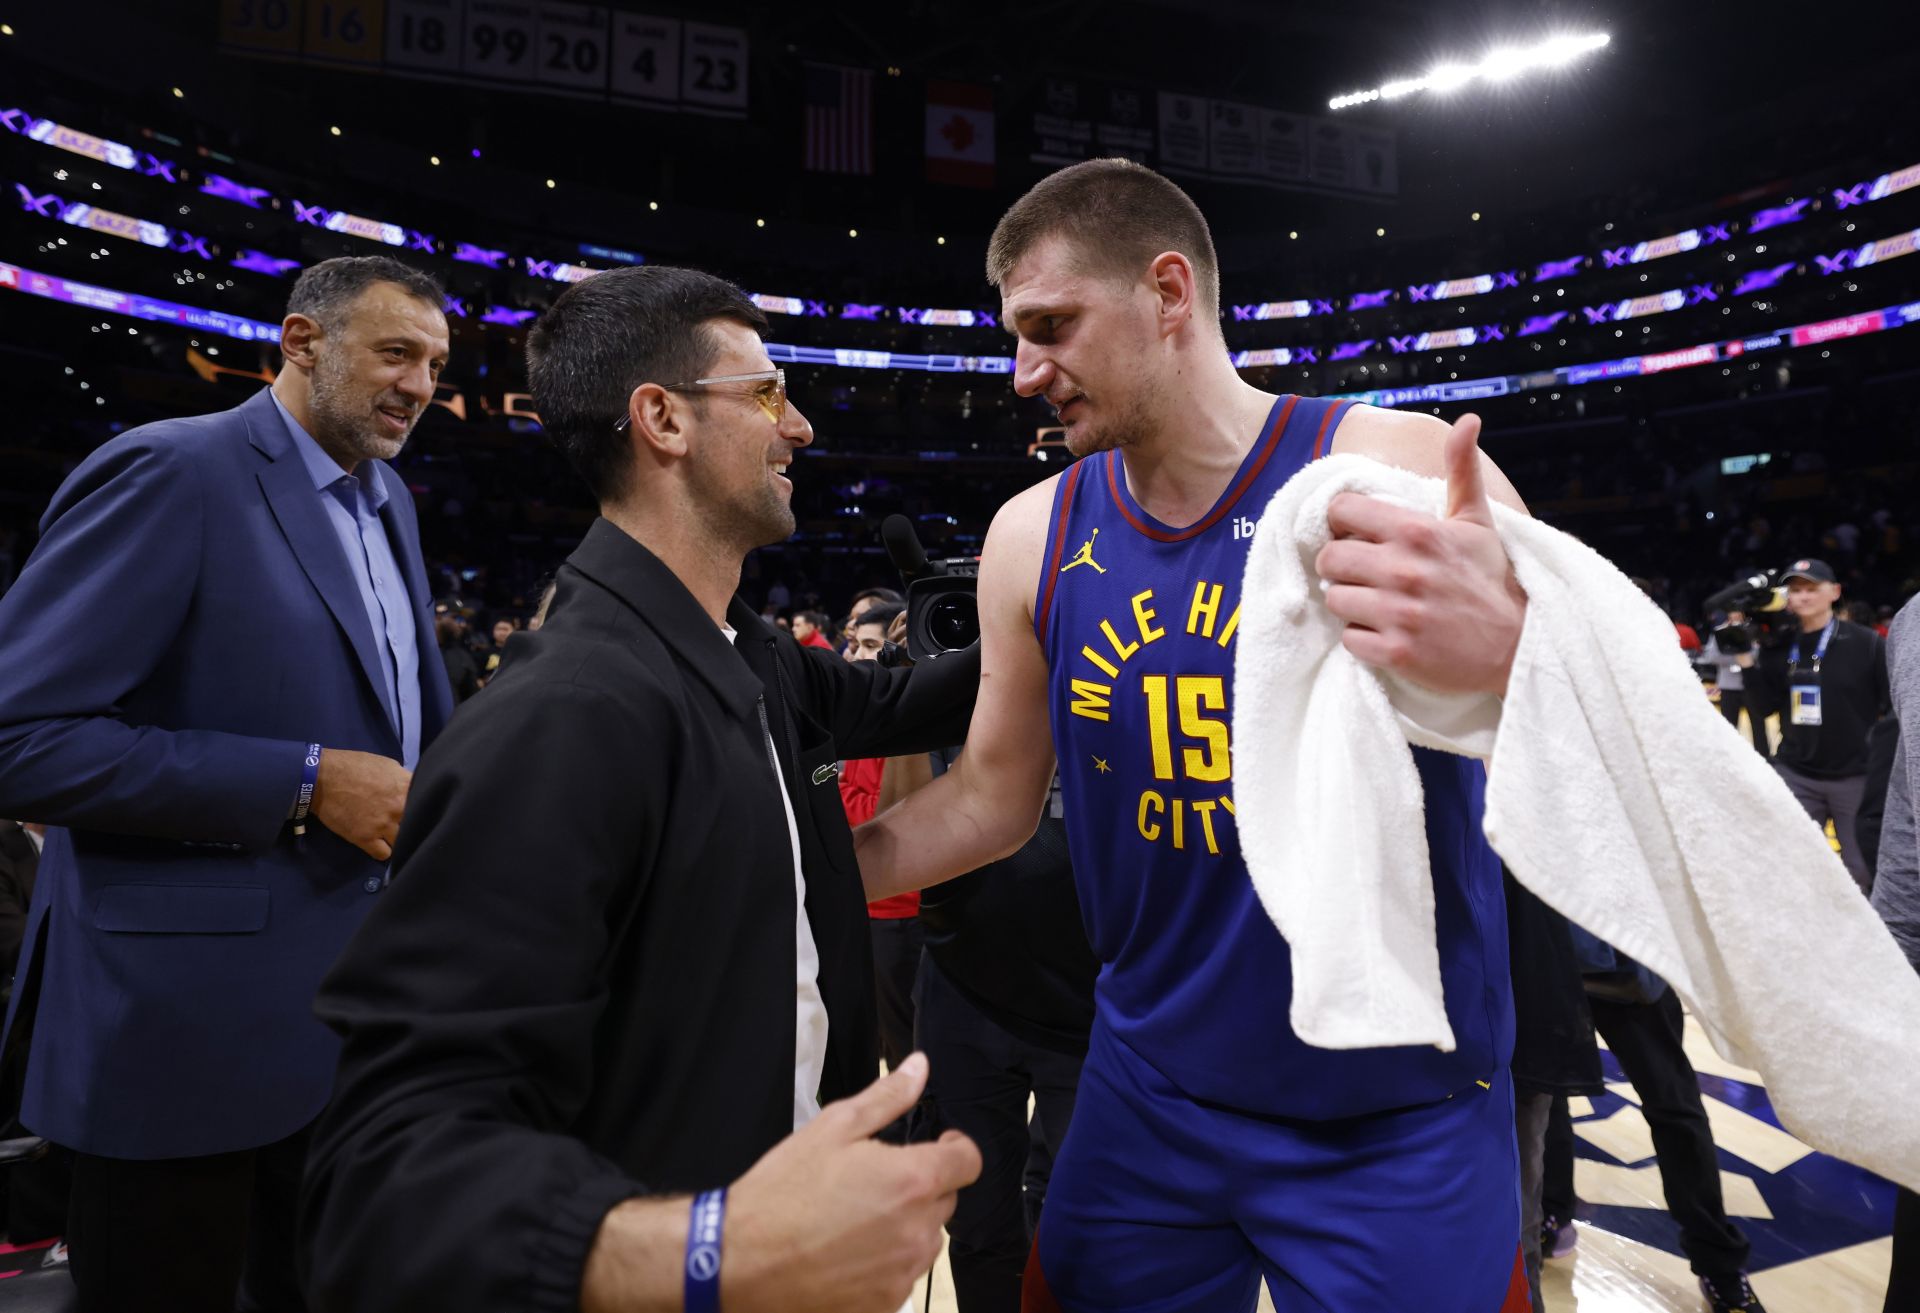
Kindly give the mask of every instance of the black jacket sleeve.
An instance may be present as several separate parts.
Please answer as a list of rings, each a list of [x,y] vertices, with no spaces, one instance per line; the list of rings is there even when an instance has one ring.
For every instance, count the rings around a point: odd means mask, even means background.
[[[324,1313],[424,1313],[429,1310],[577,1309],[584,1261],[607,1209],[644,1187],[565,1131],[590,1096],[594,1029],[607,1001],[606,962],[622,912],[640,896],[670,801],[660,763],[674,758],[664,734],[673,717],[640,713],[626,692],[619,700],[569,682],[505,681],[455,718],[416,776],[398,843],[391,886],[322,987],[316,1011],[346,1042],[333,1097],[315,1132],[304,1187],[300,1250],[311,1302]]]
[[[1749,714],[1757,725],[1768,716],[1782,713],[1786,697],[1786,658],[1784,648],[1757,647],[1755,664],[1746,670],[1743,686],[1747,696]]]
[[[886,669],[873,662],[848,662],[834,653],[813,649],[799,649],[805,701],[831,732],[843,756],[850,758],[889,757],[936,750],[963,742],[969,728],[980,679],[980,645],[975,645],[905,669]]]

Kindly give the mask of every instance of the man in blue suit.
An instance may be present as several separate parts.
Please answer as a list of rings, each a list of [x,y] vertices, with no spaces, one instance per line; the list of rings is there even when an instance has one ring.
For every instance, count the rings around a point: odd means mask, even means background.
[[[303,1308],[292,1267],[294,1207],[308,1128],[327,1100],[339,1044],[309,1010],[319,981],[381,890],[414,764],[451,713],[410,493],[388,465],[431,400],[449,346],[440,287],[427,276],[385,256],[326,260],[300,276],[281,330],[285,366],[272,386],[226,413],[145,424],[101,446],[64,482],[44,516],[38,549],[0,605],[0,813],[49,825],[8,1027],[27,1054],[21,1121],[77,1155],[68,1241],[82,1310],[210,1310]]]

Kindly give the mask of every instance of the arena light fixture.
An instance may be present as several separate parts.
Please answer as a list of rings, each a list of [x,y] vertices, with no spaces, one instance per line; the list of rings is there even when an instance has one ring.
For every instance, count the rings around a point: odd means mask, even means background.
[[[1566,66],[1585,54],[1608,46],[1611,37],[1605,33],[1557,36],[1531,46],[1501,46],[1489,51],[1478,63],[1442,62],[1422,76],[1391,81],[1377,88],[1331,98],[1328,108],[1338,110],[1379,100],[1395,100],[1423,90],[1445,95],[1478,80],[1497,83],[1509,81],[1531,70]]]

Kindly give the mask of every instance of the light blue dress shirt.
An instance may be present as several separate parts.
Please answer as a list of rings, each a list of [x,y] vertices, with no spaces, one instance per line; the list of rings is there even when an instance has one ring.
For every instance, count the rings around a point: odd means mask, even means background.
[[[274,394],[273,399],[308,470],[358,586],[373,635],[385,646],[383,703],[402,743],[402,764],[412,772],[419,758],[422,710],[418,639],[412,600],[379,513],[389,497],[386,489],[364,462],[358,468],[366,477],[346,473],[302,427]]]

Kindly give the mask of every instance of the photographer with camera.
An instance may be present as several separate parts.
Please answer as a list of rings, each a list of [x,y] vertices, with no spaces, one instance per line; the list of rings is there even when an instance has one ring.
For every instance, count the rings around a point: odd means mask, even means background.
[[[1727,722],[1741,732],[1762,756],[1767,756],[1768,745],[1764,719],[1749,703],[1745,689],[1745,676],[1741,663],[1742,651],[1731,650],[1722,644],[1722,635],[1729,630],[1747,631],[1747,617],[1737,609],[1726,612],[1725,624],[1710,633],[1697,659],[1699,666],[1712,668],[1718,708]],[[1747,710],[1747,727],[1741,730],[1741,711]]]
[[[1798,623],[1781,626],[1738,661],[1745,672],[1750,716],[1781,715],[1781,740],[1773,762],[1790,789],[1817,824],[1832,821],[1843,861],[1863,892],[1870,892],[1874,877],[1861,852],[1854,823],[1864,796],[1868,764],[1868,732],[1891,707],[1883,639],[1872,630],[1838,618],[1833,611],[1841,589],[1828,563],[1802,558],[1783,571],[1787,609]]]

